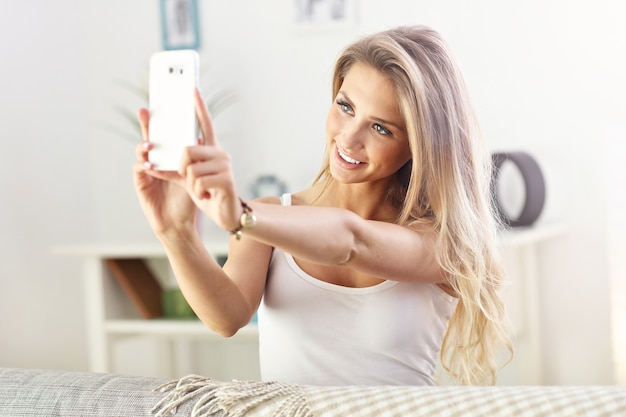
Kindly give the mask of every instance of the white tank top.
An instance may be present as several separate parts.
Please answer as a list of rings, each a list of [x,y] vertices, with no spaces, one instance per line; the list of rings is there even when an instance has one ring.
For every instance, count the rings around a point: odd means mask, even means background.
[[[292,256],[275,248],[271,259],[265,292],[258,313],[261,376],[264,381],[276,381],[309,385],[433,385],[440,347],[448,321],[456,305],[456,299],[447,294],[434,284],[422,284],[387,281],[366,288],[352,288],[333,284],[311,277],[299,267]],[[282,197],[283,205],[291,205],[290,194]]]

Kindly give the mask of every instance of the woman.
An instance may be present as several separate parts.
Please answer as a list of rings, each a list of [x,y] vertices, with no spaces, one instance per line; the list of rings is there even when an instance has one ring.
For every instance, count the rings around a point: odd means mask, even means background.
[[[497,293],[503,275],[495,255],[495,220],[489,198],[490,158],[479,136],[462,78],[440,34],[426,27],[401,27],[366,37],[347,47],[338,60],[333,79],[333,102],[328,113],[325,166],[312,186],[296,194],[244,202],[238,198],[229,156],[219,148],[203,99],[196,93],[197,114],[203,135],[199,145],[187,148],[178,172],[155,172],[149,162],[148,111],[139,110],[144,141],[138,146],[134,177],[142,208],[165,249],[183,293],[201,320],[216,332],[228,337],[247,324],[258,309],[262,379],[316,385],[432,385],[439,353],[444,367],[457,382],[466,384],[495,383],[497,369],[496,354],[499,346],[511,347],[505,330],[503,305]],[[198,208],[232,235],[227,262],[222,269],[206,251],[194,225]]]

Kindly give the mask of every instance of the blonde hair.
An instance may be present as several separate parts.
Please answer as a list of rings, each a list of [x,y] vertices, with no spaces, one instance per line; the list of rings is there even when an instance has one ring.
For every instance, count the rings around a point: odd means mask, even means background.
[[[513,353],[506,326],[504,306],[498,292],[504,275],[497,258],[496,233],[498,226],[490,194],[491,159],[479,131],[463,78],[445,43],[437,32],[425,26],[396,28],[368,36],[347,47],[337,61],[333,78],[333,98],[337,93],[348,71],[354,63],[362,63],[377,69],[394,83],[400,111],[405,121],[412,159],[396,173],[388,192],[388,199],[400,212],[397,223],[409,226],[419,222],[431,224],[438,233],[436,245],[437,261],[449,278],[449,283],[458,297],[457,307],[448,324],[440,353],[442,366],[456,382],[464,384],[495,384],[498,368],[497,358],[500,346]],[[316,183],[330,184],[328,149],[324,166],[316,179]]]

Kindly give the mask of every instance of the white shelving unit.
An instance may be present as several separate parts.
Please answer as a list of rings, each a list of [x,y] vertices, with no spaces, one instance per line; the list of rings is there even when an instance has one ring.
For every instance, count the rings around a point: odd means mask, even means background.
[[[234,336],[227,339],[215,333],[198,320],[152,319],[144,319],[115,279],[105,263],[106,259],[143,259],[164,284],[168,281],[170,270],[164,250],[158,242],[148,244],[114,244],[76,245],[53,248],[53,254],[82,257],[83,269],[90,370],[96,372],[117,372],[115,353],[117,344],[132,338],[149,338],[157,348],[157,358],[155,368],[151,375],[165,377],[181,376],[181,368],[193,367],[188,363],[175,363],[190,354],[180,355],[178,351],[190,351],[190,342],[202,342],[211,346],[213,353],[218,352],[227,356],[229,351],[241,351],[243,347],[256,354],[258,350],[258,333],[256,324],[251,324],[243,328]],[[224,378],[231,378],[231,374],[249,378],[258,377],[258,358],[245,358],[242,362],[255,369],[232,372],[228,369],[219,371]],[[208,252],[216,258],[227,254],[228,242],[205,242]],[[213,361],[222,366],[222,362],[228,362],[229,358],[224,357],[222,361],[214,356]]]
[[[201,341],[212,346],[212,360],[221,362],[219,355],[230,356],[230,362],[240,367],[253,369],[235,371],[228,369],[217,375],[209,375],[217,379],[223,378],[258,379],[258,331],[255,324],[248,325],[231,338],[226,339],[216,334],[198,320],[143,319],[106,266],[105,260],[139,258],[145,260],[153,270],[168,271],[169,267],[164,251],[158,243],[136,245],[124,244],[75,245],[54,248],[53,253],[66,256],[77,256],[82,258],[88,332],[90,370],[96,372],[115,372],[115,345],[126,339],[136,337],[149,338],[158,345],[158,360],[154,375],[166,377],[180,376],[182,367],[174,362],[182,356],[176,354],[175,349],[190,350],[186,344],[190,341]],[[513,307],[513,323],[516,330],[516,340],[521,341],[522,349],[516,353],[517,361],[524,361],[515,378],[517,383],[541,384],[541,355],[540,322],[537,286],[537,264],[536,245],[557,236],[565,230],[561,225],[554,225],[527,229],[517,229],[502,235],[499,242],[504,248],[512,249],[516,257],[504,267],[516,271],[514,290],[508,294],[508,300]],[[215,258],[227,254],[227,242],[206,242],[207,249]],[[187,364],[187,369],[194,366]]]
[[[503,294],[509,315],[513,326],[515,355],[512,362],[504,371],[498,382],[505,385],[515,384],[536,385],[542,385],[544,381],[543,373],[541,329],[541,315],[539,285],[538,245],[561,235],[567,230],[563,224],[552,224],[528,228],[516,228],[501,234],[499,242],[502,251],[505,269],[510,287],[503,290]]]

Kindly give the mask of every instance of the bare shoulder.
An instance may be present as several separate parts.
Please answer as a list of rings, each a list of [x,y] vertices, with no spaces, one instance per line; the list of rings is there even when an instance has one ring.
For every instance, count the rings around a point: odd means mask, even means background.
[[[276,204],[276,205],[280,204],[280,198],[276,196],[263,196],[265,197],[260,197],[255,199],[254,201],[267,204]]]
[[[438,234],[435,227],[433,219],[419,219],[409,223],[406,227],[421,234],[426,237],[433,239],[437,238]]]
[[[307,190],[300,191],[291,195],[292,205],[308,205],[312,194],[309,189],[305,189]],[[254,201],[262,203],[280,205],[281,201],[280,197],[276,196],[265,196],[254,199]]]
[[[292,205],[318,205],[315,203],[319,203],[320,191],[318,186],[315,186],[302,190],[296,193],[292,194]]]

